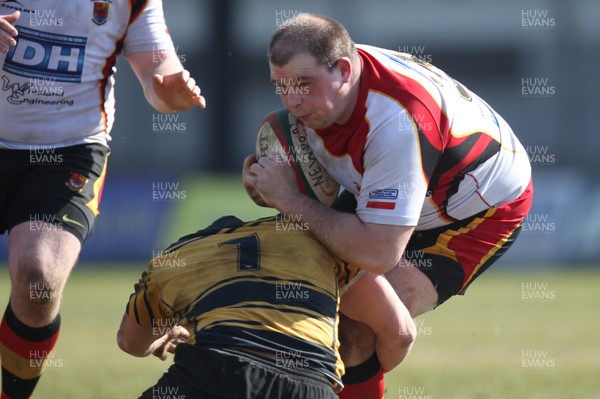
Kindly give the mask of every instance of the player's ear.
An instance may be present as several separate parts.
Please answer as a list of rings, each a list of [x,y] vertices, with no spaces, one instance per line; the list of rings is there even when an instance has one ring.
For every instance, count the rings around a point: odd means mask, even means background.
[[[337,69],[339,72],[343,83],[348,83],[351,79],[353,68],[351,60],[347,57],[341,57],[336,60],[336,62],[332,65],[331,69]]]

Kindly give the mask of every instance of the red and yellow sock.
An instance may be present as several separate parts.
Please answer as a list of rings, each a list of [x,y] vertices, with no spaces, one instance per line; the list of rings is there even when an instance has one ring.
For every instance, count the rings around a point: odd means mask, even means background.
[[[0,399],[26,399],[30,397],[44,369],[46,361],[55,345],[60,331],[60,314],[56,317],[54,321],[45,327],[33,328],[26,325],[16,318],[9,303],[0,326],[0,354],[2,370],[2,391],[0,395]]]

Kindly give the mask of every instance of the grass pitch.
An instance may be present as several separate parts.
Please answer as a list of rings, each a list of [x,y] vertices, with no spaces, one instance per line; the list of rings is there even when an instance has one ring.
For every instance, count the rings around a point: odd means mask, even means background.
[[[474,283],[464,297],[455,297],[437,309],[417,318],[419,336],[408,359],[387,378],[387,399],[440,399],[444,398],[479,399],[524,398],[531,399],[600,398],[600,380],[596,377],[600,366],[600,347],[597,343],[600,321],[596,308],[598,303],[595,286],[600,282],[600,273],[580,272],[503,273],[491,270]]]
[[[465,297],[456,297],[432,312],[417,318],[419,336],[408,359],[386,377],[387,399],[491,399],[524,398],[533,399],[600,398],[600,347],[597,342],[600,325],[597,307],[600,273],[578,271],[566,273],[507,273],[496,270],[483,275],[470,289]],[[153,357],[141,359],[131,357],[121,352],[116,345],[115,336],[126,301],[145,265],[84,265],[77,266],[69,281],[63,299],[61,335],[48,369],[39,384],[34,398],[90,399],[103,398],[135,398],[158,379],[173,359],[163,362]],[[1,268],[0,290],[3,294],[1,306],[5,306],[9,288],[5,269]]]

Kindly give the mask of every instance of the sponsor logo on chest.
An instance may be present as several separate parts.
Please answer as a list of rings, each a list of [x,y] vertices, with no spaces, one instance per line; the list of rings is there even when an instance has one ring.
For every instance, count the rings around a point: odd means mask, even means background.
[[[24,27],[17,26],[19,33],[16,46],[10,48],[3,66],[4,71],[29,78],[51,78],[56,81],[81,83],[87,38],[44,32]]]

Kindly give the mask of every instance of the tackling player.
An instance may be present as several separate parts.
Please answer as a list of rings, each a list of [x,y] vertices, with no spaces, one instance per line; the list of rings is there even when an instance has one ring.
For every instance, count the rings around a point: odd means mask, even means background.
[[[343,386],[340,379],[345,369],[338,354],[337,319],[339,295],[351,285],[350,299],[357,302],[347,314],[372,326],[376,336],[375,346],[381,363],[388,372],[407,355],[416,329],[409,314],[385,278],[362,271],[337,259],[306,231],[297,230],[282,232],[275,217],[245,223],[232,216],[219,219],[208,228],[182,238],[151,261],[130,298],[117,337],[119,347],[135,356],[146,356],[152,353],[164,359],[166,351],[176,345],[174,363],[158,382],[140,397],[151,399],[156,392],[176,392],[180,397],[199,398],[229,397],[242,398],[336,398],[335,392]]]
[[[336,255],[369,271],[385,274],[413,316],[431,310],[454,295],[460,294],[512,245],[531,206],[532,196],[531,169],[526,152],[504,119],[474,93],[439,69],[408,54],[374,47],[354,44],[345,28],[334,19],[302,13],[280,25],[269,45],[269,63],[272,81],[280,90],[284,105],[307,126],[308,141],[318,160],[345,189],[333,210],[301,194],[296,186],[291,170],[283,163],[264,157],[257,161],[253,155],[244,161],[244,185],[250,196],[259,204],[271,206],[286,214],[298,215],[316,237]],[[353,393],[349,387],[341,397],[366,399],[366,395]],[[382,397],[381,391],[371,397]]]
[[[30,397],[57,340],[60,327],[60,302],[64,286],[84,243],[92,231],[99,207],[109,151],[110,133],[115,113],[114,80],[116,58],[123,51],[143,87],[146,99],[157,111],[170,112],[206,105],[198,86],[181,65],[166,27],[161,0],[124,0],[73,2],[55,0],[21,0],[0,2],[0,169],[0,234],[8,230],[8,267],[12,285],[9,302],[0,326],[0,354],[2,365],[2,399],[21,399]]]

